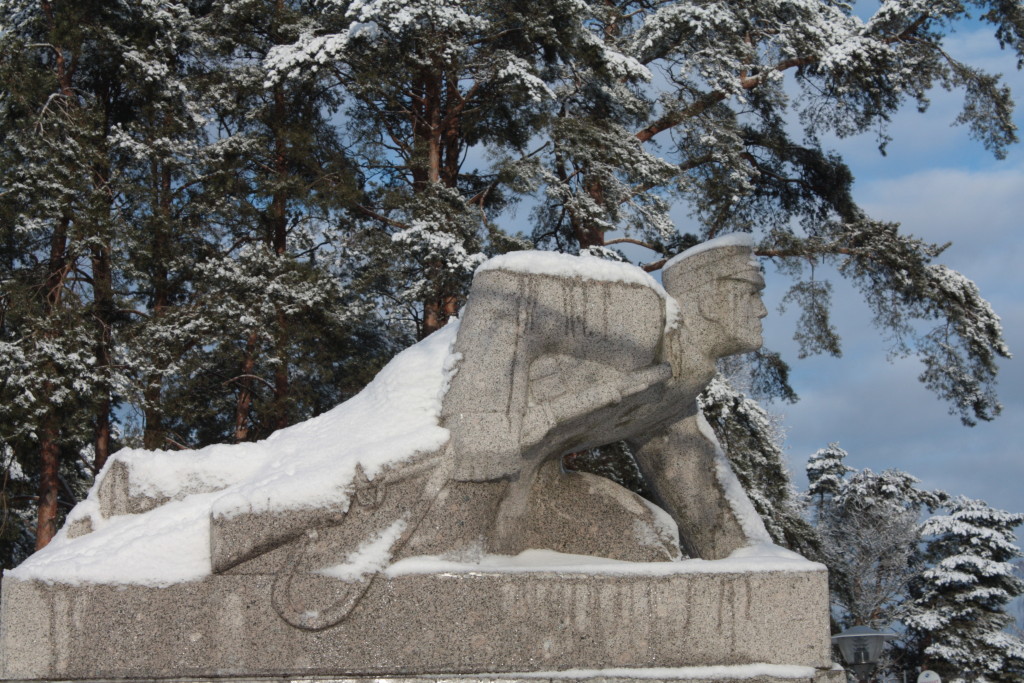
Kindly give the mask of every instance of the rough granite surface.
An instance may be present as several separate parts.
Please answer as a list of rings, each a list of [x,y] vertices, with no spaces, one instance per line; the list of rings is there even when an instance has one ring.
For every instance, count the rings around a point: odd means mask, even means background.
[[[71,586],[5,579],[0,623],[4,678],[60,679],[285,675],[400,675],[756,664],[830,667],[825,571],[721,574],[632,575],[450,573],[378,578],[344,621],[320,632],[295,628],[282,619],[270,594],[280,589],[272,575],[217,575],[203,581],[158,588],[107,585]],[[329,610],[334,601],[344,599],[350,583],[306,574],[282,596],[294,610]]]

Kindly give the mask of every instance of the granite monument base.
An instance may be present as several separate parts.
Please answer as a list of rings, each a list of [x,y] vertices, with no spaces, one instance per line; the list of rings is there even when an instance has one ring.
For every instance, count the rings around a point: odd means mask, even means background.
[[[832,680],[827,618],[827,580],[825,570],[733,572],[681,571],[682,564],[653,573],[492,572],[462,571],[380,577],[343,622],[320,631],[297,629],[281,618],[271,597],[273,575],[215,575],[201,581],[156,588],[130,585],[71,585],[5,578],[0,626],[4,678],[35,680],[202,680],[232,678],[250,680],[359,680],[365,677],[437,681],[462,676],[470,680],[587,678],[591,680],[744,680],[757,681]],[[349,584],[335,578],[306,576],[303,585],[290,585],[288,600],[314,611],[344,592]],[[695,677],[671,669],[722,666],[725,675],[691,669]]]

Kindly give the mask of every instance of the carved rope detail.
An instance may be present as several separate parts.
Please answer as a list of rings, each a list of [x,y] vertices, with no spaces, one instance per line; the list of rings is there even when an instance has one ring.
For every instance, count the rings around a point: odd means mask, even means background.
[[[308,552],[310,545],[319,539],[320,530],[312,528],[307,530],[295,544],[281,568],[275,574],[271,594],[271,603],[278,616],[293,627],[308,631],[320,631],[338,625],[347,618],[382,572],[378,571],[351,581],[335,580],[331,585],[349,584],[341,589],[344,594],[325,609],[315,609],[302,605],[297,606],[292,593],[292,585],[295,578],[303,573],[299,569]],[[388,486],[433,470],[425,485],[423,494],[411,512],[409,523],[392,546],[392,556],[404,546],[432,506],[444,483],[450,478],[452,455],[447,448],[435,456],[372,480],[367,477],[361,465],[357,464],[353,484],[353,498],[362,508],[375,509],[384,501]],[[347,513],[336,523],[319,529],[338,527],[348,518]]]

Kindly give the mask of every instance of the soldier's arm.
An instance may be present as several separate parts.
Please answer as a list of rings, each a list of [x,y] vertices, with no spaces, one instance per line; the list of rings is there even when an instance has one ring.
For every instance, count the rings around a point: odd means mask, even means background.
[[[681,548],[692,557],[707,559],[720,559],[749,543],[726,495],[716,470],[716,445],[703,434],[698,426],[697,407],[694,401],[682,419],[629,441],[637,463],[659,505],[673,517],[679,526]]]

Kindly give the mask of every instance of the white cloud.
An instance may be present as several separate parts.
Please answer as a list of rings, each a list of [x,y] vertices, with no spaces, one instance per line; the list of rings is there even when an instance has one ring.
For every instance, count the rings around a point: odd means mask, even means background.
[[[906,231],[936,242],[954,241],[955,246],[950,254],[964,259],[1006,252],[995,243],[1013,244],[1024,220],[1024,164],[1019,163],[981,170],[962,168],[936,168],[923,170],[888,180],[871,180],[857,185],[856,194],[861,204],[876,218],[900,221]]]

